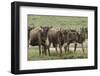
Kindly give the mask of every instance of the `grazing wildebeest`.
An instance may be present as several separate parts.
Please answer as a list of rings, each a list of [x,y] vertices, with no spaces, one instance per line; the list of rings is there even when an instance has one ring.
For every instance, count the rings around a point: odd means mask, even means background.
[[[48,43],[49,41],[48,46],[48,52],[50,56],[50,46],[52,42],[54,49],[55,47],[56,52],[58,53],[57,49],[57,45],[59,45],[60,53],[61,56],[62,52],[62,46],[64,42],[63,36],[64,38],[63,32],[61,28],[51,28],[48,32]]]
[[[74,50],[75,53],[77,47],[77,43],[81,44],[83,52],[84,52],[83,43],[85,41],[86,37],[86,33],[85,28],[80,28],[80,32],[78,32],[75,30],[73,30],[65,31],[64,36],[64,43],[68,43],[67,44],[65,47],[64,45],[65,53],[67,49],[69,52],[69,46],[71,43],[75,43]]]
[[[39,46],[39,55],[43,54],[42,53],[41,48],[42,46],[44,48],[44,52],[46,56],[46,42],[48,30],[51,28],[49,27],[38,27],[36,28],[35,28],[30,31],[30,35],[29,44],[33,46]]]

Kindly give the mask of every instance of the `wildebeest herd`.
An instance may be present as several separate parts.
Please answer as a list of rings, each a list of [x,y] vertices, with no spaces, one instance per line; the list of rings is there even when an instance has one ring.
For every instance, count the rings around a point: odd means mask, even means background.
[[[41,27],[43,26],[39,27],[28,27],[28,44],[32,46],[38,46],[39,48],[39,56],[43,55],[42,54],[51,56],[49,55],[51,55],[50,50],[51,44],[53,44],[53,46],[55,49],[56,53],[60,55],[61,57],[62,53],[62,48],[64,48],[65,54],[67,50],[69,53],[69,48],[71,43],[74,43],[74,52],[76,51],[77,45],[77,44],[81,44],[81,47],[84,54],[84,48],[83,44],[86,39],[87,39],[88,33],[88,29],[86,27],[82,27],[78,29],[80,30],[71,29],[57,28],[50,26],[52,27],[46,26]],[[57,50],[57,47],[59,47],[59,50]],[[60,53],[57,52],[60,51]]]

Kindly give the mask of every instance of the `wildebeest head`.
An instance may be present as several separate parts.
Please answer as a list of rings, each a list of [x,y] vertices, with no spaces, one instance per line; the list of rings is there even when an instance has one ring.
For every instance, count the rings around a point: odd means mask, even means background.
[[[42,27],[41,25],[42,33],[41,31],[41,35],[44,41],[45,39],[46,41],[47,35],[47,34],[50,28],[53,28],[51,27],[46,26]]]
[[[74,29],[70,29],[67,31],[67,35],[65,35],[66,37],[65,41],[66,40],[65,42],[69,42],[69,43],[73,42],[77,42],[79,38],[78,39],[79,35],[78,32]]]
[[[83,39],[84,40],[88,38],[88,33],[87,35],[88,31],[87,28],[82,28],[84,27],[80,28],[80,39]]]
[[[64,37],[64,41],[68,40],[67,39],[68,30],[63,30]]]
[[[59,37],[58,35],[60,42],[61,40],[61,46],[64,42],[65,36],[65,32],[67,35],[67,30],[63,29],[64,28],[60,28],[59,32],[58,30]]]
[[[29,31],[35,28],[34,26],[28,26],[28,31]]]

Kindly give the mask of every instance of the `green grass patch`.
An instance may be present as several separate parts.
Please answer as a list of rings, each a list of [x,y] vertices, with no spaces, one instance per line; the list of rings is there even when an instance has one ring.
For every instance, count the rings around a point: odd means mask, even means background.
[[[68,28],[66,29],[71,28],[78,28],[82,26],[83,27],[87,27],[88,19],[88,17],[84,17],[72,16],[49,16],[35,15],[28,15],[28,26],[33,26],[37,27],[38,26],[50,26],[57,27]]]
[[[65,53],[65,52],[64,50],[62,54],[60,57],[60,52],[58,52],[58,55],[55,50],[50,50],[51,55],[49,57],[48,53],[47,55],[41,54],[43,55],[39,56],[39,52],[38,48],[29,48],[28,53],[28,60],[31,60],[29,61],[34,60],[49,60],[62,59],[83,59],[88,57],[88,53],[86,49],[85,48],[84,54],[82,50],[76,50],[76,52],[74,52],[73,50],[69,50],[71,51]]]

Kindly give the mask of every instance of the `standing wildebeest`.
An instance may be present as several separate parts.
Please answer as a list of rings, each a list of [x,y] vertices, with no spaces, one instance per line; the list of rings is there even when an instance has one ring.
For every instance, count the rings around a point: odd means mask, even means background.
[[[65,32],[64,35],[64,43],[68,43],[67,44],[64,48],[66,53],[66,50],[70,51],[69,50],[69,46],[71,43],[75,43],[74,50],[75,53],[77,47],[77,43],[81,44],[83,52],[84,52],[83,43],[85,41],[86,37],[86,32],[85,28],[81,28],[80,31],[80,32],[75,31],[77,30],[70,30]]]
[[[30,35],[29,44],[33,46],[39,46],[39,55],[43,54],[42,53],[41,48],[42,46],[44,48],[44,52],[46,55],[46,42],[48,30],[51,28],[49,27],[38,27],[36,28],[35,28],[30,31]]]
[[[54,46],[57,53],[58,53],[57,49],[57,45],[59,45],[60,53],[61,56],[62,52],[62,46],[64,42],[63,36],[64,38],[63,33],[61,28],[51,28],[48,32],[48,43],[49,41],[48,48],[48,52],[50,56],[50,46],[52,42],[53,46],[53,48]]]

